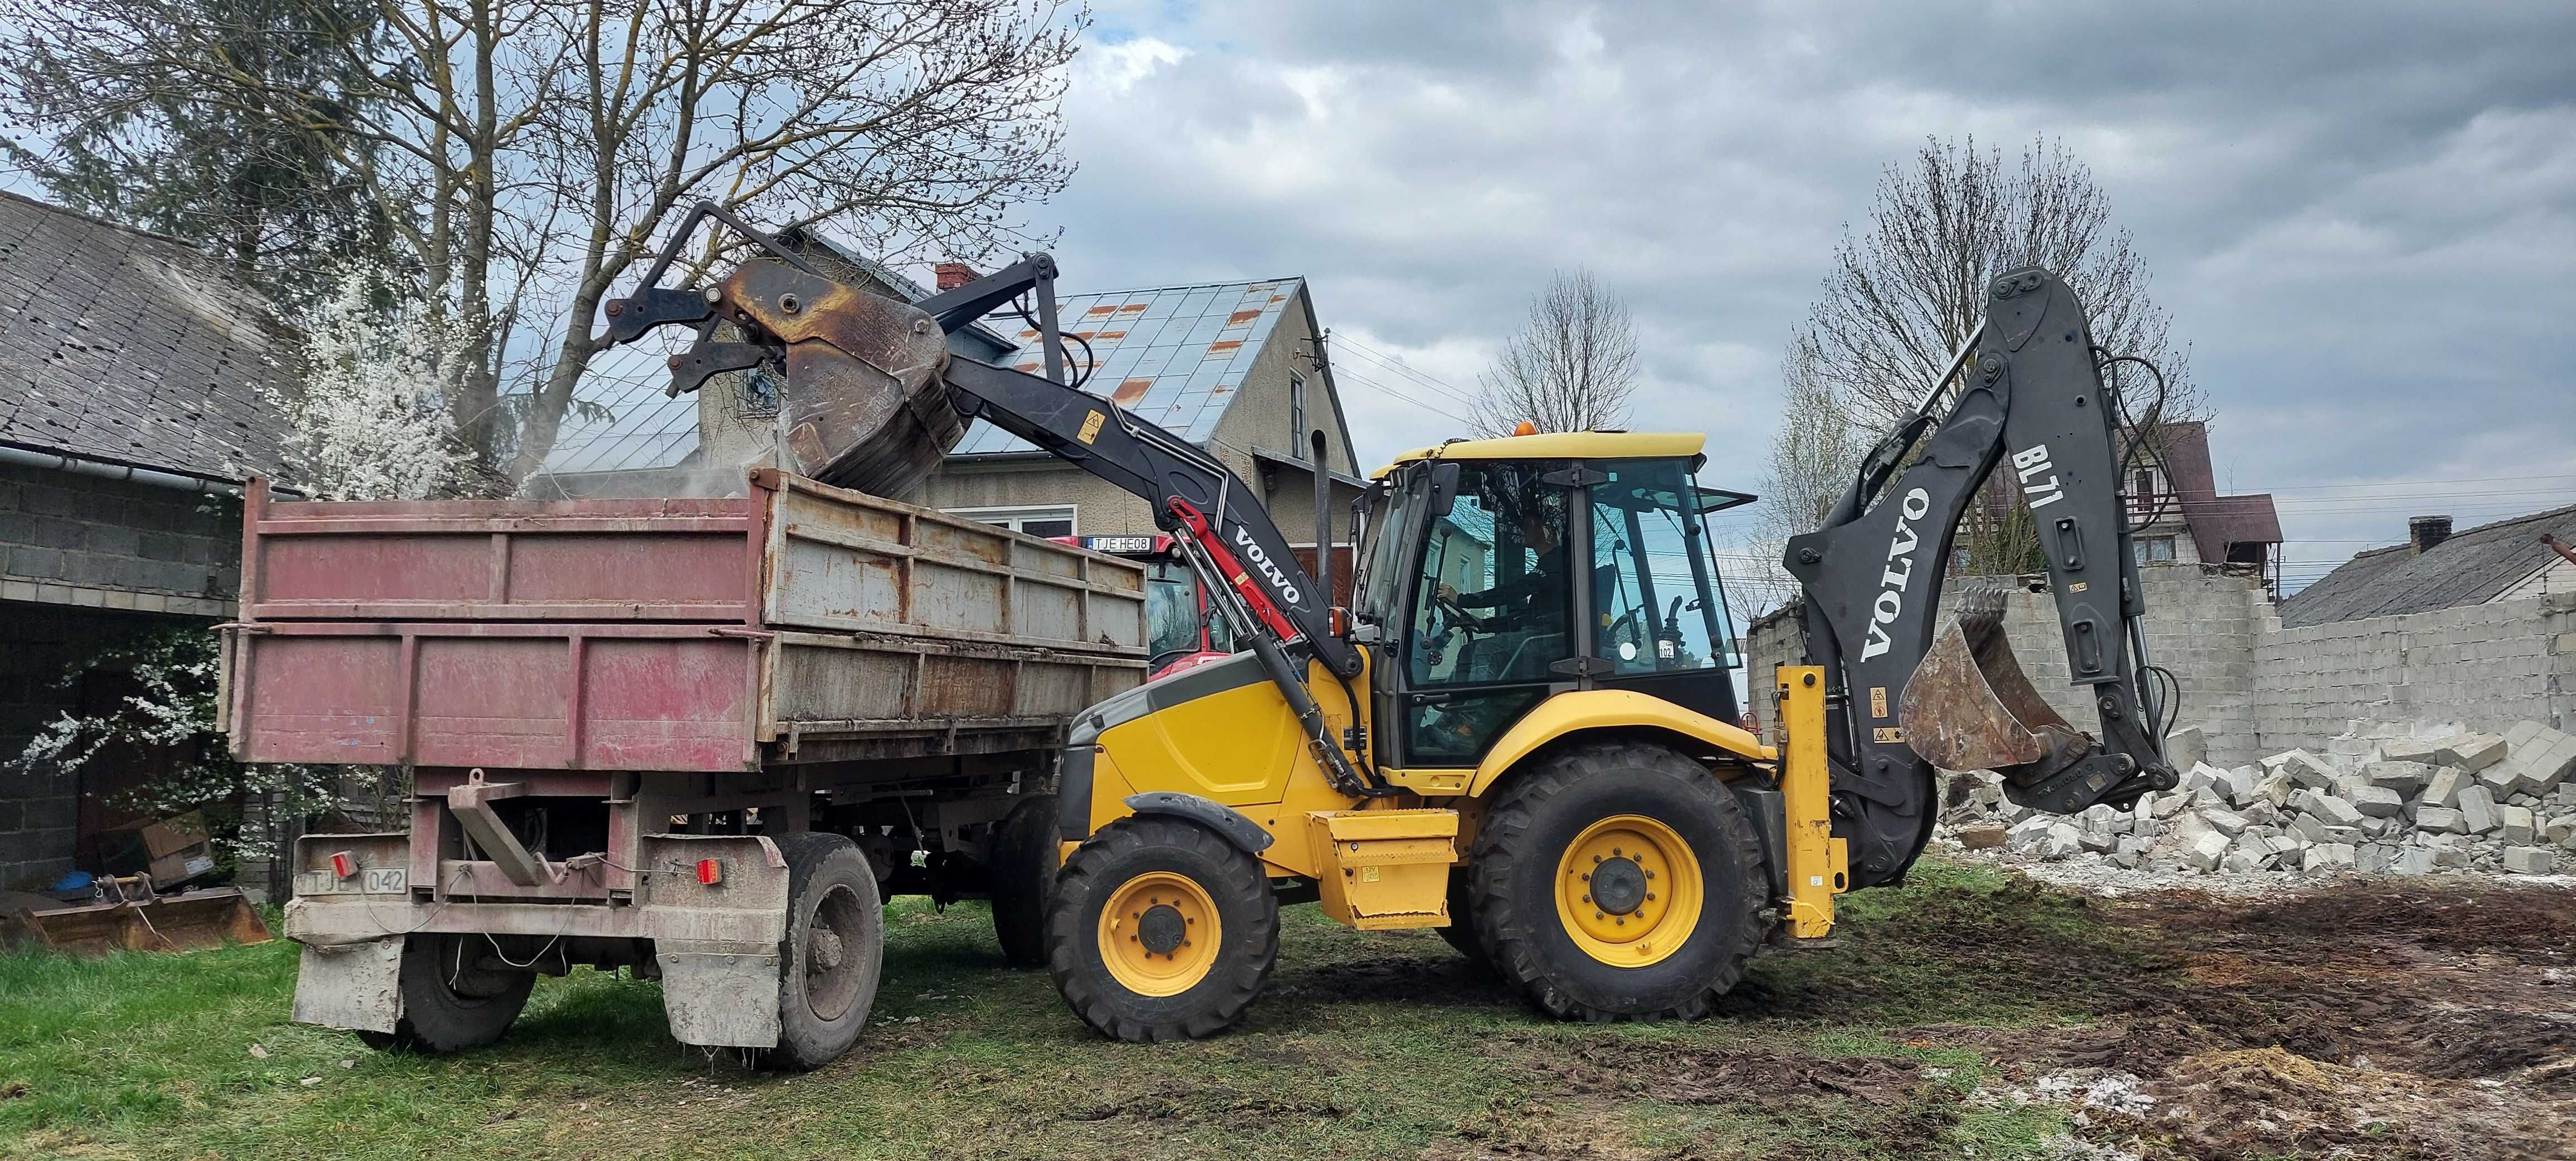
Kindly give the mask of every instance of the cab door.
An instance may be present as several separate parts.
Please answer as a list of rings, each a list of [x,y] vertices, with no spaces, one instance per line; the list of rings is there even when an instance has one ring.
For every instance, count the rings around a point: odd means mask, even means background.
[[[1385,627],[1397,664],[1390,667],[1379,718],[1395,752],[1381,756],[1400,768],[1473,767],[1508,727],[1552,693],[1575,687],[1569,661],[1578,655],[1574,590],[1582,551],[1574,542],[1579,493],[1567,484],[1562,461],[1456,461],[1425,467],[1425,474],[1455,470],[1455,485],[1426,498],[1414,520],[1415,544],[1401,576],[1403,587]]]
[[[1589,462],[1585,502],[1591,579],[1587,673],[1594,688],[1634,689],[1731,724],[1741,722],[1731,670],[1740,664],[1706,528],[1706,513],[1750,501],[1751,497],[1697,488],[1687,460],[1615,460]]]

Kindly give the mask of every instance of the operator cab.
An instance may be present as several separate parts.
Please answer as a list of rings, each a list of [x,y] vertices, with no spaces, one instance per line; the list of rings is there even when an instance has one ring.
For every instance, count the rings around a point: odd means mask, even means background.
[[[1408,453],[1378,475],[1368,497],[1364,548],[1353,598],[1360,639],[1375,643],[1377,692],[1375,760],[1395,769],[1475,765],[1510,725],[1552,694],[1580,689],[1632,689],[1735,726],[1741,719],[1731,671],[1741,664],[1705,528],[1708,514],[1752,501],[1748,494],[1698,487],[1702,436],[1574,432],[1458,442]]]
[[[1236,649],[1231,626],[1209,595],[1175,538],[1168,535],[1097,535],[1053,537],[1049,539],[1140,562],[1146,566],[1148,676],[1158,678],[1229,657]]]

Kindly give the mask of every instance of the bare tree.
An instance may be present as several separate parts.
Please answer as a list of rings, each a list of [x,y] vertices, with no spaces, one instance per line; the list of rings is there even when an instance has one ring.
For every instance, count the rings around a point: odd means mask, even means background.
[[[1784,358],[1782,411],[1769,448],[1769,468],[1754,515],[1754,564],[1738,570],[1746,582],[1735,587],[1745,595],[1737,612],[1748,622],[1795,590],[1796,583],[1778,562],[1789,537],[1819,528],[1848,485],[1865,446],[1864,429],[1811,350],[1794,344]]]
[[[1638,373],[1638,347],[1632,315],[1622,300],[1583,268],[1569,273],[1557,271],[1533,302],[1523,328],[1507,340],[1504,351],[1492,369],[1482,377],[1472,422],[1482,436],[1505,435],[1524,420],[1547,432],[1582,431],[1623,425]]]
[[[2128,437],[2156,447],[2160,424],[2199,414],[2186,350],[2171,342],[2168,315],[2150,298],[2146,268],[2127,232],[2111,228],[2109,199],[2083,164],[2059,143],[2037,139],[2009,166],[2000,150],[1965,141],[1927,140],[1908,164],[1889,166],[1879,182],[1866,226],[1843,237],[1819,299],[1794,334],[1786,361],[1790,394],[1834,400],[1864,437],[1837,443],[1803,432],[1773,451],[1773,492],[1798,501],[1772,511],[1790,522],[1815,521],[1846,484],[1869,440],[1907,418],[1926,387],[1980,319],[1984,290],[1993,275],[2033,263],[2064,274],[2091,311],[2095,342],[2112,354],[2145,357],[2163,370],[2168,391],[2152,417],[2142,376],[2122,372],[2143,429]],[[2037,546],[2026,507],[2004,474],[1972,508],[1959,543],[1970,571],[2023,572]]]
[[[1056,0],[963,0],[899,4],[790,0],[552,0],[381,0],[363,23],[340,18],[332,0],[286,0],[349,66],[329,100],[241,67],[222,49],[227,30],[189,0],[9,0],[25,52],[43,46],[54,79],[78,85],[147,121],[155,107],[209,105],[294,126],[326,144],[381,208],[421,273],[417,296],[467,364],[446,401],[458,430],[484,457],[522,477],[544,460],[594,356],[599,303],[650,254],[680,210],[710,198],[778,227],[828,223],[892,259],[933,253],[975,260],[1022,239],[1012,209],[1061,189],[1071,170],[1061,154],[1060,98],[1087,11]],[[723,259],[730,243],[712,238],[694,257],[699,268]]]

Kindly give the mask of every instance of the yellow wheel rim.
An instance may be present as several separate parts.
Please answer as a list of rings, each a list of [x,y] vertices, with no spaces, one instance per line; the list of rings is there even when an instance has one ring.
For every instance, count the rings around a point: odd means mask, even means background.
[[[1099,919],[1098,940],[1107,969],[1122,986],[1139,995],[1162,997],[1183,993],[1205,978],[1216,961],[1223,933],[1213,898],[1197,882],[1175,872],[1155,871],[1134,876],[1112,891]]]
[[[1618,815],[1599,820],[1581,832],[1566,848],[1556,872],[1556,903],[1561,925],[1577,947],[1597,961],[1619,967],[1644,967],[1664,960],[1686,944],[1700,919],[1705,892],[1700,866],[1687,843],[1668,825],[1643,815]]]

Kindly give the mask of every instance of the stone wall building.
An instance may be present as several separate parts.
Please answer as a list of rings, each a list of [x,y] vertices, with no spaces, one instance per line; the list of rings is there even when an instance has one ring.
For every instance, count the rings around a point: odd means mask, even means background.
[[[0,888],[46,882],[74,866],[81,837],[122,822],[101,798],[138,776],[149,756],[98,762],[76,773],[11,765],[43,723],[119,697],[118,673],[95,671],[65,685],[65,668],[171,625],[209,626],[233,614],[240,549],[238,486],[249,473],[279,470],[278,422],[264,391],[281,383],[295,356],[295,337],[252,290],[233,280],[222,263],[174,239],[124,228],[14,195],[0,194]]]

